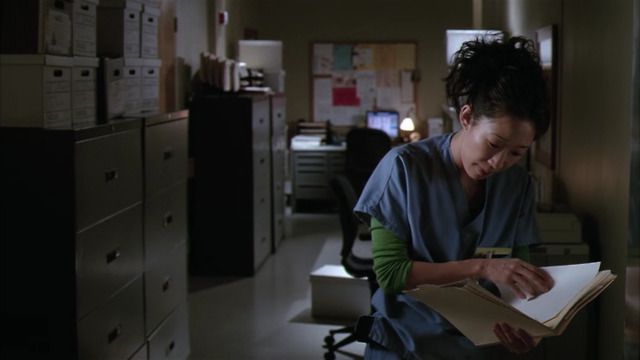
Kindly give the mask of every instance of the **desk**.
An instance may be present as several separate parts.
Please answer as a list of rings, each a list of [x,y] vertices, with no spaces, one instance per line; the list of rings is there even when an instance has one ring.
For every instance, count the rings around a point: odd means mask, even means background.
[[[292,210],[296,212],[300,200],[330,201],[333,202],[333,195],[329,186],[329,180],[336,175],[344,173],[346,144],[340,145],[325,145],[315,146],[311,145],[299,146],[292,146]]]

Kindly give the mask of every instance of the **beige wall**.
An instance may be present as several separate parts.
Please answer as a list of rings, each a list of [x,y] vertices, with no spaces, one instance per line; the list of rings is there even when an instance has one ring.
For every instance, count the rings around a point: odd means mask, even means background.
[[[418,45],[418,61],[421,80],[419,87],[419,102],[420,120],[425,121],[427,117],[440,116],[441,112],[440,107],[444,100],[444,85],[441,79],[446,75],[444,37],[446,28],[470,28],[472,23],[472,5],[470,0],[431,1],[411,0],[337,0],[315,1],[289,0],[244,0],[245,3],[252,3],[259,15],[256,22],[250,25],[257,24],[260,39],[282,40],[284,45],[283,61],[286,74],[287,116],[290,123],[300,118],[309,119],[309,44],[314,41],[416,41]],[[229,42],[237,40],[238,36],[228,37]],[[229,6],[237,0],[227,1]]]
[[[536,28],[554,23],[559,25],[560,39],[560,98],[557,165],[556,175],[558,186],[554,200],[565,202],[586,221],[587,239],[591,240],[596,257],[604,262],[602,266],[621,276],[601,298],[599,308],[598,359],[621,359],[623,355],[624,291],[624,277],[626,262],[626,244],[628,237],[628,212],[630,148],[631,94],[632,3],[624,0],[609,1],[605,0],[485,0],[482,8],[484,26],[502,27],[513,35],[533,36]],[[546,175],[542,167],[536,167],[536,173],[542,176]]]

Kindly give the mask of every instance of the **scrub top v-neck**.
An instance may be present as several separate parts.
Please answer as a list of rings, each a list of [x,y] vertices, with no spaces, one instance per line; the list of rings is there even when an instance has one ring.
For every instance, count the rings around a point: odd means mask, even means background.
[[[533,210],[533,186],[527,172],[518,165],[488,177],[484,186],[484,202],[477,214],[470,218],[468,202],[459,179],[459,172],[452,158],[450,148],[452,133],[440,136],[393,148],[380,162],[367,183],[354,209],[357,215],[368,224],[371,216],[375,218],[388,230],[407,243],[409,258],[414,261],[445,262],[471,258],[478,247],[498,247],[511,248],[538,243],[538,237]],[[433,358],[483,358],[483,351],[476,348],[446,321],[425,305],[401,293],[385,295],[380,288],[372,298],[375,320],[370,335],[375,342],[408,358],[428,359]]]

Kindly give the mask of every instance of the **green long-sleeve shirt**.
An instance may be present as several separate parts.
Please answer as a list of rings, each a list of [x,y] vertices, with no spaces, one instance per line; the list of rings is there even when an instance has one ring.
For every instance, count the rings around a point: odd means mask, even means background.
[[[372,241],[373,267],[376,277],[378,283],[385,293],[397,293],[403,290],[406,284],[406,279],[411,268],[412,261],[409,257],[408,252],[408,247],[406,241],[399,238],[391,232],[384,228],[380,222],[371,216],[370,225],[370,229]],[[517,247],[513,250],[513,256],[521,259],[525,261],[529,261],[529,251],[527,246]]]

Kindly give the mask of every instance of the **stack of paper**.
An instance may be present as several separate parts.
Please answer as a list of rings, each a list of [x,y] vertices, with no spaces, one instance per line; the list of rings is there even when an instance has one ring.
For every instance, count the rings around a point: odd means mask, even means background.
[[[543,267],[554,280],[554,287],[548,292],[530,300],[520,299],[508,288],[500,288],[501,298],[497,297],[471,280],[441,286],[435,285],[423,285],[406,293],[422,302],[439,313],[476,345],[486,345],[500,342],[493,332],[494,323],[505,322],[516,328],[524,329],[533,337],[543,337],[561,334],[579,310],[594,299],[615,280],[616,276],[608,270],[599,271],[600,262],[560,266]]]

